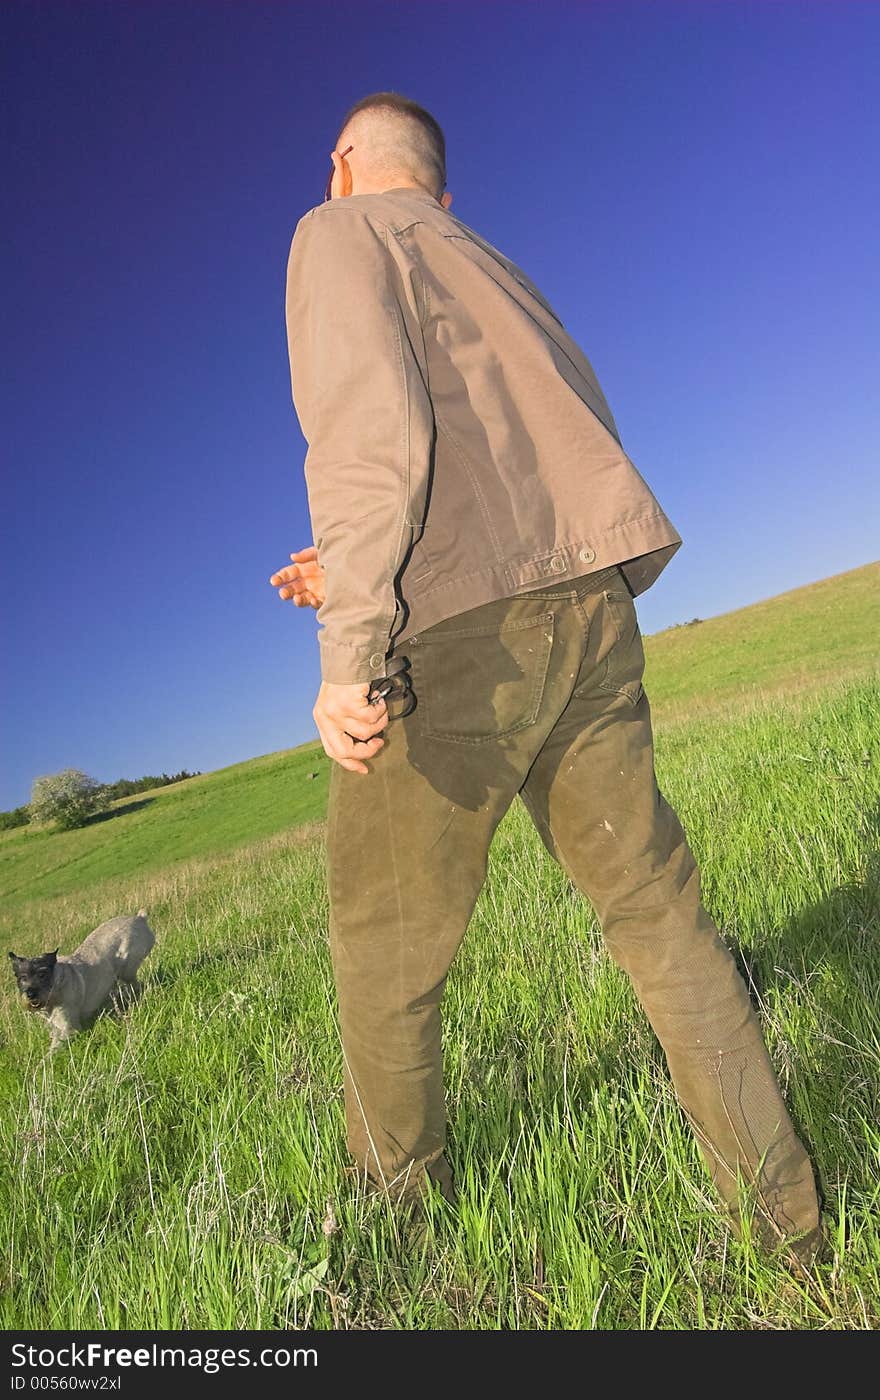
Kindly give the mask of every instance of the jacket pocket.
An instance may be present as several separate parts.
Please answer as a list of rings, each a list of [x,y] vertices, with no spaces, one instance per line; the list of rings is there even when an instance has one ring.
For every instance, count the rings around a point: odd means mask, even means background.
[[[544,613],[464,628],[447,628],[424,632],[409,643],[412,687],[416,695],[415,717],[424,737],[448,742],[474,745],[499,740],[536,722],[543,698],[554,634],[554,612]]]
[[[615,637],[605,659],[603,674],[598,683],[599,687],[624,695],[635,705],[642,697],[645,660],[642,638],[633,597],[628,591],[616,588],[603,590],[604,606]]]

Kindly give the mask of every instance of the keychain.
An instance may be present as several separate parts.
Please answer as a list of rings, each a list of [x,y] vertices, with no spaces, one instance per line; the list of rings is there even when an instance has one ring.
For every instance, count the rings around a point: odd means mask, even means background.
[[[405,717],[414,707],[415,695],[411,688],[409,675],[406,670],[407,660],[403,657],[397,657],[388,662],[386,675],[371,682],[367,695],[368,704],[376,704],[378,700],[384,698],[387,704],[390,697],[403,696],[407,699],[407,707],[396,714],[389,714],[389,719]]]

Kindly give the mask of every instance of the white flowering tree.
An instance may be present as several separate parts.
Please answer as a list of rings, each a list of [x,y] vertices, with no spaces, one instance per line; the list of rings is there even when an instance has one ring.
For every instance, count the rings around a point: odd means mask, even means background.
[[[103,785],[80,770],[69,768],[56,773],[36,778],[32,785],[29,818],[32,823],[44,823],[54,820],[59,828],[65,830],[80,826],[93,814],[106,809],[109,804],[109,798]]]

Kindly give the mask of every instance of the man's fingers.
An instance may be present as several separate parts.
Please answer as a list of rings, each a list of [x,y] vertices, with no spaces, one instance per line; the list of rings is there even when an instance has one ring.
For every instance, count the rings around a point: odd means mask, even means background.
[[[373,724],[362,723],[349,719],[340,731],[353,739],[362,743],[371,741],[382,733],[387,723],[383,717]]]
[[[270,583],[274,586],[284,583],[318,577],[324,572],[321,566],[314,562],[306,560],[287,565],[274,572],[270,577]]]
[[[302,575],[315,577],[324,575],[325,571],[317,556],[317,549],[313,546],[291,554],[291,558],[300,567]]]
[[[348,718],[343,725],[338,725],[332,718],[325,716],[326,728],[319,730],[331,746],[334,756],[349,756],[354,752],[358,754],[369,753],[371,745],[378,748],[384,740],[384,730],[386,726],[384,717],[372,725],[365,724]]]
[[[274,586],[291,582],[300,576],[299,571],[299,566],[295,564],[283,567],[272,574],[269,581]]]
[[[317,596],[309,587],[308,579],[299,573],[298,566],[294,565],[278,571],[270,577],[270,584],[278,589],[279,597],[283,600],[288,600],[292,598],[300,605],[317,606],[320,601]]]
[[[328,756],[350,771],[365,773],[369,771],[362,759],[353,757],[356,746],[364,758],[373,758],[381,749],[383,741],[377,737],[364,745],[357,745],[340,730],[334,736],[326,729],[318,726],[323,747]]]
[[[387,713],[384,708],[377,713],[372,706],[367,706],[358,714],[348,714],[341,716],[325,713],[326,719],[337,728],[340,734],[347,734],[354,738],[365,740],[375,737],[378,732],[386,727],[387,721]]]
[[[342,743],[349,746],[342,749],[343,755],[347,757],[356,755],[370,757],[381,748],[384,743],[384,735],[380,734],[371,736],[362,740],[351,735],[346,731],[342,731],[341,736]]]
[[[351,729],[350,721],[362,722],[372,726],[378,719],[384,723],[387,718],[387,707],[384,696],[375,702],[366,702],[362,705],[346,713],[332,716],[338,722],[341,729]]]

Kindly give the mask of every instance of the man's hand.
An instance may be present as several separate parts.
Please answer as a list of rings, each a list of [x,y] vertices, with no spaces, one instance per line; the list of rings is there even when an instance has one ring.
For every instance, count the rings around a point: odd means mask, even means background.
[[[374,704],[367,703],[368,682],[346,685],[323,681],[312,712],[325,752],[347,769],[366,774],[369,770],[356,754],[372,759],[379,751],[384,741],[377,731],[384,728],[388,718],[385,700],[381,699]]]
[[[370,759],[379,752],[384,742],[380,732],[386,725],[388,718],[385,700],[381,699],[374,704],[367,703],[368,681],[350,685],[323,682],[312,713],[326,754],[349,770],[366,774],[370,770],[357,754]],[[272,574],[269,583],[278,589],[280,599],[293,599],[297,607],[310,606],[317,609],[325,599],[324,568],[318,563],[316,546],[312,545],[289,555],[293,563]]]
[[[272,575],[269,581],[271,585],[278,588],[280,598],[286,600],[292,598],[297,607],[310,606],[317,609],[325,599],[324,568],[318,563],[316,546],[312,545],[289,555],[294,563],[284,567]]]

